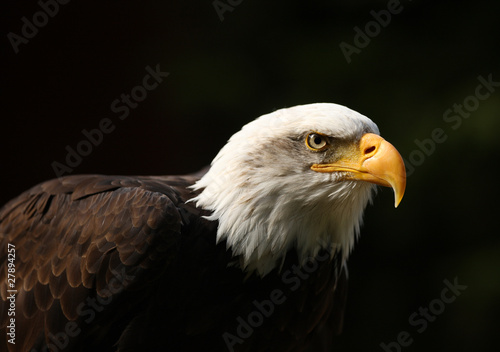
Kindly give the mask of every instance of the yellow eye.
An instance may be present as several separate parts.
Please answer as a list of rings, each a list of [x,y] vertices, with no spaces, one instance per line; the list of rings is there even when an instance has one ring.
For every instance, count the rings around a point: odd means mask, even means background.
[[[327,145],[327,141],[326,137],[320,134],[314,132],[307,135],[306,140],[306,146],[310,149],[316,151],[320,151],[324,149]]]

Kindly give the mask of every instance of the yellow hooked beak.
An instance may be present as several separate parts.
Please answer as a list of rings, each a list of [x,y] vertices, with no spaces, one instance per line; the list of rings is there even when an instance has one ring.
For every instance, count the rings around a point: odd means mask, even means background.
[[[363,135],[355,151],[334,163],[314,164],[310,167],[313,171],[322,172],[345,172],[344,180],[360,180],[388,187],[392,187],[395,195],[395,208],[399,205],[404,195],[406,184],[406,173],[403,160],[396,148],[379,136],[371,133],[368,133]]]

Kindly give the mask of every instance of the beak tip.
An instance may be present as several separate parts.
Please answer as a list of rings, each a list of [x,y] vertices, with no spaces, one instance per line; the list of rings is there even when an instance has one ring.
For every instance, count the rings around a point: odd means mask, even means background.
[[[395,199],[395,203],[394,204],[396,209],[399,206],[402,200],[404,193],[400,193],[395,190],[394,191]]]

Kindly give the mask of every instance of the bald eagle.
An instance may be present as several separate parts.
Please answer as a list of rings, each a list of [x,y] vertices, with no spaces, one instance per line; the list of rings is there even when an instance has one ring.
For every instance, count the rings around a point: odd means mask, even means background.
[[[3,351],[329,351],[333,337],[342,327],[346,287],[346,261],[359,232],[364,209],[372,197],[375,185],[393,187],[396,207],[403,197],[406,180],[403,159],[392,145],[380,137],[378,128],[370,119],[343,106],[327,103],[317,103],[278,110],[253,120],[231,137],[206,170],[185,176],[136,176],[74,175],[51,180],[35,186],[6,204],[0,211],[1,270],[0,275],[0,343]]]

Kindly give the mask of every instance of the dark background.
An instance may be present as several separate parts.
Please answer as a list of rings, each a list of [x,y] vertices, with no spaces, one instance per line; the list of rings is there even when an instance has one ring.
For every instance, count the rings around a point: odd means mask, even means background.
[[[21,35],[24,15],[30,20],[41,9],[37,1],[6,1],[2,2],[1,97],[0,160],[2,188],[0,199],[2,204],[34,184],[55,177],[52,162],[65,162],[66,146],[74,147],[85,138],[81,131],[97,128],[104,117],[112,120],[115,127],[74,169],[72,173],[135,174],[174,174],[192,172],[209,163],[228,138],[245,123],[275,109],[313,102],[333,102],[345,105],[374,119],[385,138],[394,144],[414,169],[409,175],[406,194],[398,210],[393,209],[392,191],[383,188],[367,211],[361,237],[349,261],[350,283],[345,331],[338,339],[338,351],[383,351],[379,344],[393,341],[404,330],[411,334],[411,346],[401,347],[401,351],[496,351],[500,329],[500,243],[497,222],[498,135],[500,103],[500,87],[478,105],[457,129],[443,119],[446,110],[475,95],[479,75],[500,82],[500,31],[498,25],[499,3],[461,2],[401,1],[402,10],[392,18],[348,64],[339,46],[342,41],[353,46],[356,26],[363,29],[373,18],[370,12],[386,9],[389,1],[243,1],[225,14],[222,22],[211,1],[72,1],[59,7],[59,12],[15,53],[6,35],[11,32]],[[146,66],[156,67],[171,74],[137,106],[123,122],[110,108],[110,103],[142,82]],[[468,287],[420,333],[409,321],[411,315],[441,296],[445,279]],[[435,128],[441,128],[448,138],[423,154],[414,140],[430,139]]]

